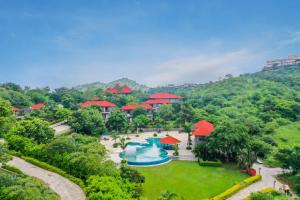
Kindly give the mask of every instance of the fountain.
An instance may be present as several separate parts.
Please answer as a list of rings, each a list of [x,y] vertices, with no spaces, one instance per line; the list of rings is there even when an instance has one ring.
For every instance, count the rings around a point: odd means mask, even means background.
[[[164,150],[160,148],[159,138],[150,138],[146,140],[149,143],[142,143],[144,144],[138,143],[128,143],[128,144],[124,151],[120,153],[120,157],[127,160],[129,165],[154,165],[163,163],[169,161],[170,157],[169,159],[168,153]]]

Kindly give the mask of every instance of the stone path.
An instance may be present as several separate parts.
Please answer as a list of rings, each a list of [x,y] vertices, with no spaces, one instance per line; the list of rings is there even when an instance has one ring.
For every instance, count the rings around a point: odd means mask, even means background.
[[[274,181],[275,183],[275,189],[278,190],[281,188],[283,188],[283,184],[281,183],[277,180],[275,178],[276,175],[282,174],[282,172],[283,172],[281,168],[269,168],[261,164],[254,164],[253,168],[255,168],[259,173],[259,168],[262,170],[260,170],[262,177],[262,181],[257,182],[253,184],[246,188],[245,188],[234,195],[231,197],[227,199],[230,200],[240,200],[245,198],[251,194],[251,193],[259,191],[266,188],[273,188],[274,186]],[[286,188],[288,187],[287,185]]]
[[[55,192],[60,196],[61,200],[83,200],[85,199],[85,195],[81,188],[79,186],[65,178],[57,174],[43,169],[29,163],[17,157],[13,157],[13,159],[12,160],[8,162],[8,164],[15,167],[19,169],[24,173],[30,176],[37,178],[45,183]]]

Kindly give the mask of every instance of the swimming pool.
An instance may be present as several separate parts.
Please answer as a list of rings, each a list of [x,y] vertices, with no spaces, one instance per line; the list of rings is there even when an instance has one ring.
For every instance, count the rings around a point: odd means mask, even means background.
[[[167,152],[161,148],[161,146],[160,141],[159,143],[160,138],[150,138],[145,140],[148,142],[143,144],[135,142],[129,142],[126,146],[126,147],[124,151],[120,153],[120,157],[127,160],[129,165],[137,165],[141,166],[150,165],[155,165],[159,164],[164,163],[170,160],[170,157],[169,157]]]

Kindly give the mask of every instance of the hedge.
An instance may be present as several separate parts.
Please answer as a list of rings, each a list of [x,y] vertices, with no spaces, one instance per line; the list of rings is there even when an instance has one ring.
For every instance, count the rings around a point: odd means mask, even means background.
[[[16,174],[22,175],[23,177],[24,173],[22,171],[17,168],[10,165],[4,164],[2,166],[3,169],[7,170]]]
[[[222,166],[222,162],[220,161],[203,161],[201,158],[199,161],[199,165],[202,166],[208,166],[217,167],[221,167]]]
[[[257,175],[246,179],[239,183],[226,190],[226,191],[210,199],[213,200],[224,200],[228,198],[236,193],[242,189],[250,185],[255,182],[260,181],[262,179],[261,175]]]
[[[69,174],[61,169],[58,168],[54,166],[50,165],[46,163],[30,157],[22,156],[22,159],[26,160],[26,161],[31,163],[46,170],[51,171],[60,175],[68,179],[76,184],[85,191],[86,191],[86,188],[84,183],[83,180],[80,179]]]
[[[276,191],[272,188],[266,188],[264,189],[256,192],[266,193],[270,193]],[[242,200],[251,200],[250,196],[247,197]]]

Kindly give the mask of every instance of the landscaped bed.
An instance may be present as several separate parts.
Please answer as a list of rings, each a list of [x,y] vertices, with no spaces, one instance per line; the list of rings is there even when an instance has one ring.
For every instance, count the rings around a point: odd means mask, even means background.
[[[235,184],[239,182],[248,177],[246,174],[240,172],[240,170],[234,165],[225,165],[222,167],[201,167],[197,162],[183,161],[172,161],[170,163],[158,166],[152,167],[137,167],[138,171],[139,171],[146,177],[146,181],[144,187],[143,195],[149,199],[156,199],[163,192],[168,190],[168,191],[176,193],[180,196],[184,196],[185,200],[204,199],[209,198],[215,196],[229,188]]]

